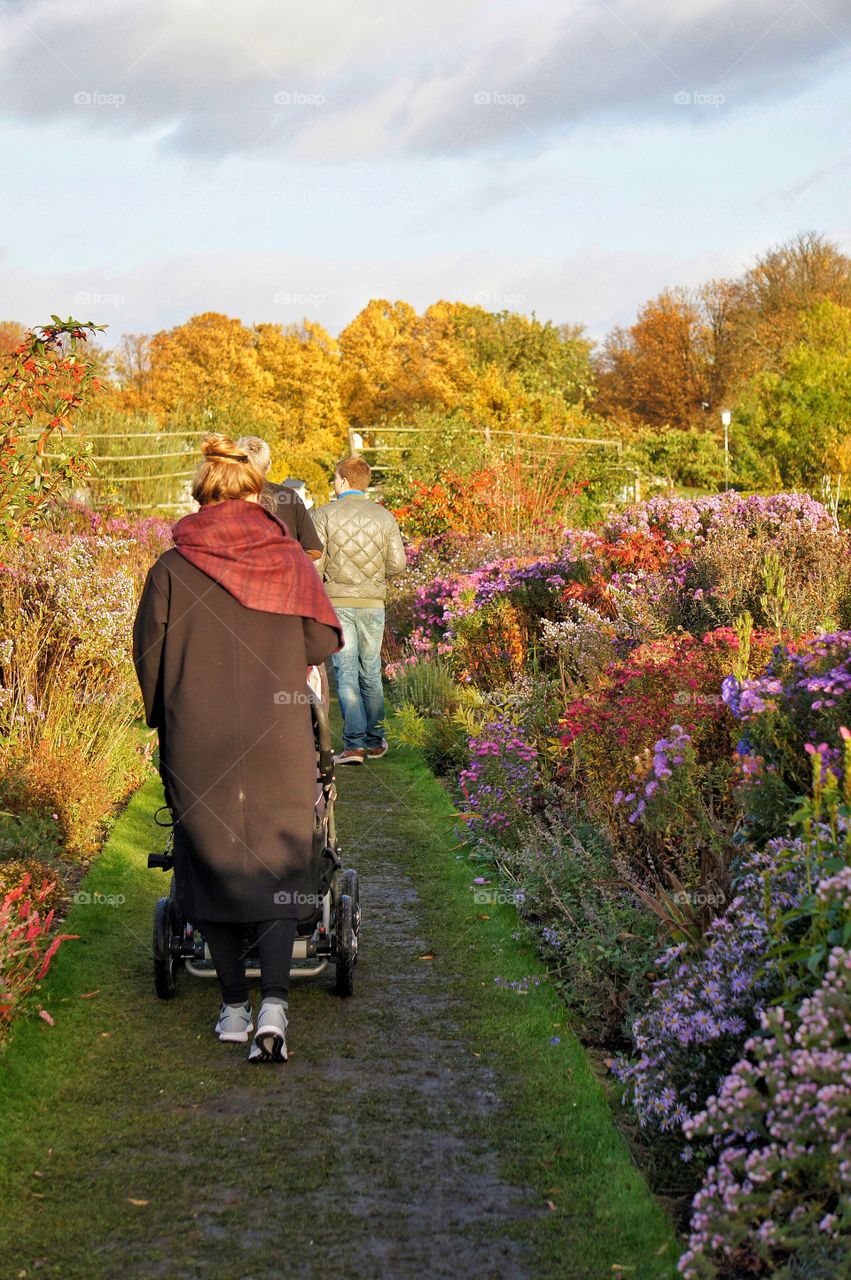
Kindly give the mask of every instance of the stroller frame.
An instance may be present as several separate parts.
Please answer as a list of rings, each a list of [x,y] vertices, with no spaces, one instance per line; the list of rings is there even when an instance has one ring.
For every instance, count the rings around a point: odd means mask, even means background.
[[[302,920],[294,943],[291,977],[316,978],[334,964],[336,993],[342,996],[352,995],[360,929],[359,881],[355,869],[344,869],[337,837],[335,812],[336,792],[333,752],[326,697],[310,700],[318,764],[313,866],[317,876],[321,906]],[[176,993],[177,972],[182,967],[195,978],[217,977],[209,948],[199,931],[184,917],[177,899],[173,875],[168,896],[159,897],[154,909],[153,934],[154,991],[162,999],[171,999]],[[170,871],[174,865],[172,829],[165,852],[148,855],[147,867]],[[253,946],[246,948],[246,978],[261,976]],[[159,824],[173,828],[173,822]],[[327,687],[323,678],[323,696]]]

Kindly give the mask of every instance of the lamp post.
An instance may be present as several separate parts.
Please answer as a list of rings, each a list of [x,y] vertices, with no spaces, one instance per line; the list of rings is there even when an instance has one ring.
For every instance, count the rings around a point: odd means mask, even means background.
[[[729,488],[729,430],[732,414],[728,408],[721,411],[721,419],[724,430],[724,485],[725,493]]]

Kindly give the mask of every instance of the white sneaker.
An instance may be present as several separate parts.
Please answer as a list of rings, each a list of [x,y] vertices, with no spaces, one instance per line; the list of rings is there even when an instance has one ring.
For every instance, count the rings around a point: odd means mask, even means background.
[[[249,1062],[270,1061],[287,1061],[287,1052],[285,1035],[288,1022],[287,1012],[288,1003],[280,999],[270,998],[263,1001],[258,1018],[257,1028],[248,1058]]]
[[[247,1002],[243,1005],[231,1005],[222,1003],[218,1021],[215,1027],[215,1032],[222,1042],[246,1043],[253,1028],[251,1004]]]

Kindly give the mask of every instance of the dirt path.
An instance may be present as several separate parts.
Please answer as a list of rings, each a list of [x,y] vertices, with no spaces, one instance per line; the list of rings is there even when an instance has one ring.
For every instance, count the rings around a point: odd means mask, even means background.
[[[291,992],[291,1060],[284,1066],[248,1066],[242,1046],[221,1046],[211,1033],[219,996],[213,983],[181,975],[176,1000],[161,1004],[152,994],[148,953],[151,904],[166,882],[143,868],[157,788],[151,783],[136,797],[94,875],[125,903],[76,915],[84,937],[56,975],[55,1028],[29,1024],[9,1055],[10,1084],[32,1094],[28,1116],[11,1107],[7,1137],[17,1164],[5,1202],[19,1200],[14,1238],[0,1249],[0,1275],[161,1280],[262,1280],[330,1276],[408,1280],[437,1277],[511,1280],[612,1275],[570,1264],[570,1240],[590,1224],[573,1221],[568,1204],[556,1225],[540,1190],[506,1175],[506,1143],[517,1139],[519,1117],[507,1114],[499,1057],[470,1041],[469,992],[457,974],[464,948],[453,958],[452,921],[441,923],[440,883],[418,883],[417,855],[427,848],[452,859],[451,819],[418,805],[416,780],[389,759],[341,777],[340,828],[347,856],[362,878],[363,927],[355,997],[345,1001],[331,995],[330,980],[298,981]],[[626,1275],[669,1276],[668,1262],[626,1270]],[[648,1195],[635,1175],[637,1201]]]

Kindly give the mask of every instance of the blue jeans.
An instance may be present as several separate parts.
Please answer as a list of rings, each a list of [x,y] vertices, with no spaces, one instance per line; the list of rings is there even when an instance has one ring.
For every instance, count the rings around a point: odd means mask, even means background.
[[[344,632],[344,648],[332,657],[344,726],[344,741],[346,749],[361,749],[381,746],[383,738],[384,696],[381,665],[381,651],[385,620],[384,607],[334,607]]]

